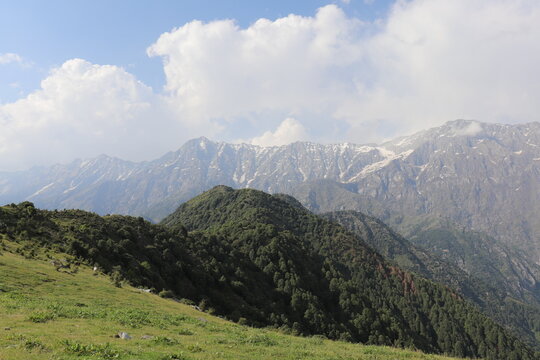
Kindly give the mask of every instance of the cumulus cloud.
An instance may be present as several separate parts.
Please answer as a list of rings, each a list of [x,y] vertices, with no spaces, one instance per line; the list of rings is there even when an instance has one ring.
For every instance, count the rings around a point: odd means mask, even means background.
[[[303,125],[298,121],[293,118],[287,118],[280,124],[274,132],[270,131],[267,131],[260,136],[252,138],[249,142],[254,145],[265,146],[276,146],[289,144],[293,142],[305,140],[308,138],[307,133]]]
[[[540,35],[540,2],[529,0],[510,1],[506,0],[464,0],[446,1],[442,0],[424,1],[417,0],[408,2],[397,2],[380,31],[370,38],[366,45],[375,79],[370,86],[358,86],[358,100],[340,114],[347,118],[353,127],[361,125],[363,119],[384,119],[397,124],[396,128],[409,131],[439,124],[446,120],[461,118],[471,118],[490,122],[522,122],[539,120],[540,103],[534,99],[540,94],[540,68],[534,65],[540,61],[540,44],[537,40]],[[362,115],[356,120],[354,115]]]
[[[162,99],[153,93],[151,89],[140,82],[132,75],[121,68],[109,65],[96,65],[80,59],[74,59],[66,62],[60,67],[52,71],[49,76],[42,81],[41,88],[23,99],[0,107],[0,167],[6,169],[18,169],[38,164],[49,164],[53,162],[66,162],[78,157],[90,157],[104,153],[128,159],[146,159],[160,155],[169,150],[171,145],[184,137],[184,129],[167,108]]]
[[[19,55],[14,53],[4,53],[0,54],[0,65],[2,65],[12,63],[21,63],[23,62],[23,58]]]
[[[234,122],[240,119],[254,119],[261,129],[274,128],[277,120],[292,115],[309,114],[313,117],[330,114],[337,109],[343,101],[343,96],[355,90],[355,83],[350,74],[359,72],[351,68],[359,65],[362,58],[358,35],[363,25],[359,20],[348,18],[338,6],[330,5],[320,9],[314,17],[305,17],[292,15],[272,21],[265,19],[260,19],[247,28],[242,30],[233,20],[214,21],[209,23],[194,21],[161,36],[148,50],[149,56],[162,56],[167,81],[165,89],[174,100],[175,106],[190,118],[218,118],[226,122]]]
[[[473,118],[484,121],[511,122],[538,120],[540,104],[536,99],[540,91],[540,68],[536,65],[540,59],[540,3],[532,0],[397,1],[386,18],[370,23],[363,23],[346,15],[338,6],[330,5],[319,9],[314,17],[289,16],[272,21],[263,18],[244,29],[231,20],[204,23],[195,21],[164,34],[148,50],[149,55],[163,57],[167,81],[166,90],[175,101],[175,105],[194,118],[219,118],[232,123],[241,119],[255,119],[263,129],[275,128],[276,120],[289,115],[310,120],[309,132],[320,140],[335,141],[345,137],[350,141],[371,141],[440,124],[445,121],[460,118]],[[372,124],[387,124],[374,133]],[[336,127],[344,130],[340,133],[333,131]]]
[[[95,65],[82,60],[70,60],[50,73],[35,92],[16,102],[0,106],[0,169],[61,161],[103,153],[130,159],[147,159],[179,146],[190,137],[205,135],[217,140],[248,139],[257,144],[278,144],[298,140],[371,142],[437,125],[449,120],[467,118],[490,122],[523,122],[540,120],[540,80],[540,2],[533,0],[412,0],[396,2],[384,18],[368,23],[349,16],[335,4],[322,7],[312,16],[291,15],[274,20],[260,19],[244,29],[230,19],[207,22],[193,21],[163,34],[147,50],[148,55],[162,57],[166,80],[164,89],[156,93],[122,68],[110,65]],[[22,60],[15,54],[2,54],[0,64]]]

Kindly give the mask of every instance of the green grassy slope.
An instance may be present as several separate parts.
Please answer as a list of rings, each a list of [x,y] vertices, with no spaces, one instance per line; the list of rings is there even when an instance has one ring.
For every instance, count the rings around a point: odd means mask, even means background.
[[[13,252],[18,245],[4,240],[4,249],[0,251],[0,360],[23,359],[242,359],[382,359],[450,359],[445,357],[387,347],[369,346],[326,340],[319,337],[309,338],[297,337],[269,330],[252,328],[232,323],[196,310],[190,306],[156,296],[126,285],[121,288],[115,287],[107,276],[93,274],[92,269],[81,265],[74,274],[73,269],[57,271],[44,254],[39,254],[37,259],[27,259]],[[122,331],[128,332],[133,338],[127,341],[113,336]],[[61,254],[49,253],[49,257],[64,258]]]

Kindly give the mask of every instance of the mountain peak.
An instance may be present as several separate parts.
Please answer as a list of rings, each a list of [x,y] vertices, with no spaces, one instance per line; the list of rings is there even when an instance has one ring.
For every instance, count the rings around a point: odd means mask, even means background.
[[[447,130],[450,136],[475,136],[479,134],[483,131],[484,127],[484,123],[474,120],[469,120],[460,119],[447,122],[442,128]]]
[[[450,120],[444,123],[443,126],[461,127],[465,127],[468,126],[473,123],[482,124],[484,124],[483,123],[477,120],[471,119],[453,119],[455,120]]]

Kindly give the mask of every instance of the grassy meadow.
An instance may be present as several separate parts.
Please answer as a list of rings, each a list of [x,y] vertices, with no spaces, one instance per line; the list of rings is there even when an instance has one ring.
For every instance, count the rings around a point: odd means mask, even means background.
[[[83,265],[57,271],[50,258],[62,259],[65,255],[55,254],[40,254],[37,259],[30,259],[14,252],[17,245],[3,241],[4,250],[0,250],[0,360],[30,359],[180,359],[307,359],[344,360],[363,359],[382,360],[405,359],[450,359],[446,357],[425,354],[418,352],[387,347],[369,346],[327,340],[320,337],[303,338],[268,329],[257,329],[233,323],[197,310],[193,307],[125,285],[120,288],[114,286],[109,277],[101,274],[95,274],[91,268]],[[114,336],[121,332],[127,332],[132,339],[122,339]]]

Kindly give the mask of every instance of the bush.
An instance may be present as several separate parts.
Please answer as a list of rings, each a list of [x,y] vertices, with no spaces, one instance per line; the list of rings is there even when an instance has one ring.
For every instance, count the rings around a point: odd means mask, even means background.
[[[187,329],[180,329],[178,332],[179,335],[183,335],[187,336],[195,334],[193,332]]]
[[[110,275],[111,281],[115,287],[121,288],[122,287],[123,277],[118,266],[114,266],[116,267],[113,267],[113,270]]]
[[[188,345],[187,348],[190,352],[196,353],[198,352],[202,352],[204,351],[203,348],[196,344],[195,345],[191,344],[192,345]]]
[[[163,298],[173,298],[175,294],[171,290],[167,290],[163,289],[165,290],[160,291],[158,295]]]
[[[55,317],[54,313],[50,312],[37,311],[29,315],[28,320],[35,323],[44,323],[54,319]]]
[[[168,337],[162,336],[158,336],[151,340],[157,344],[166,345],[177,345],[179,342],[176,340]]]
[[[179,300],[180,303],[191,306],[195,306],[195,302],[189,299],[183,298]]]
[[[174,354],[169,354],[164,356],[159,360],[188,360],[188,358],[181,353],[176,353]]]
[[[77,342],[69,340],[64,340],[63,342],[66,352],[74,354],[78,356],[93,356],[104,359],[112,359],[120,357],[120,352],[116,350],[112,349],[109,343],[103,344],[87,344],[87,345]]]
[[[44,351],[48,350],[46,346],[38,340],[26,340],[24,343],[24,348],[29,351],[34,350]]]

